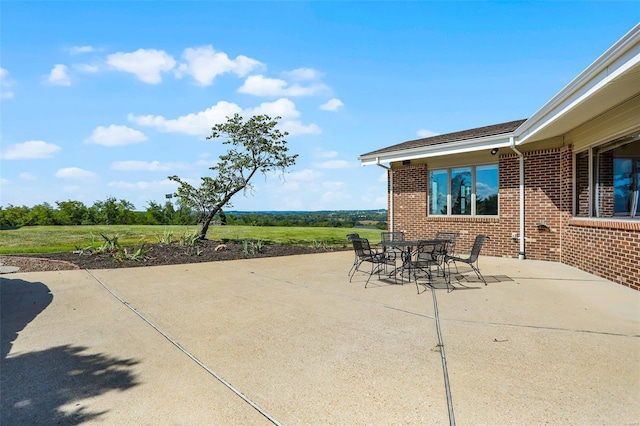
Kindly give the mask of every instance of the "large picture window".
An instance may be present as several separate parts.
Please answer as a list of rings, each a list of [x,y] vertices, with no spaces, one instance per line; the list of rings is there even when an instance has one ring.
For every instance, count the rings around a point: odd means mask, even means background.
[[[429,215],[483,216],[488,215],[498,215],[498,164],[491,165],[473,166],[436,170],[430,170],[429,175],[429,203],[428,211]]]
[[[638,218],[640,214],[640,134],[635,134],[617,140],[613,142],[580,152],[575,155],[575,193],[574,215],[578,217],[627,218]]]

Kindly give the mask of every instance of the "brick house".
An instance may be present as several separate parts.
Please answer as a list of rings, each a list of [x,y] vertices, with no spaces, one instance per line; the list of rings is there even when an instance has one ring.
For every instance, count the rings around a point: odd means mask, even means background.
[[[476,234],[485,234],[491,237],[482,250],[485,255],[562,262],[640,291],[640,23],[617,42],[528,119],[515,121],[405,142],[363,154],[358,158],[363,165],[377,165],[388,170],[388,205],[390,230],[405,232],[410,239],[434,237],[436,231],[456,231],[460,233],[458,247],[470,247]]]

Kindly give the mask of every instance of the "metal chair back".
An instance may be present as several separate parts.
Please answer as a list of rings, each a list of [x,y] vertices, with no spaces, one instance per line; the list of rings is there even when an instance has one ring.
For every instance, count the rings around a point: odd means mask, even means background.
[[[440,231],[436,233],[435,239],[444,239],[449,241],[447,248],[447,253],[452,256],[455,255],[455,251],[456,241],[460,233],[456,232],[444,231]]]
[[[396,232],[382,232],[381,235],[381,239],[383,242],[394,241],[405,241],[405,236],[404,232],[398,231],[394,231]]]
[[[486,239],[486,235],[477,235],[474,242],[473,246],[471,250],[470,256],[468,260],[471,264],[477,262],[481,249]]]

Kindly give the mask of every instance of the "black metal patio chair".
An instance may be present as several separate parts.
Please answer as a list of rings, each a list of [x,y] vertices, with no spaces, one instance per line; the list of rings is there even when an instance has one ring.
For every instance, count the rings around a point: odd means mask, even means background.
[[[451,256],[451,257],[455,256],[455,251],[456,243],[459,233],[450,231],[438,231],[436,234],[435,239],[444,239],[449,241],[447,248],[447,255]],[[456,273],[458,273],[458,269],[456,264]]]
[[[351,233],[346,235],[347,239],[350,243],[355,238],[360,238],[359,234],[357,233]],[[359,256],[355,255],[353,265],[352,264],[350,271],[349,269],[348,275],[351,276],[351,273],[353,270],[358,264],[358,257]]]
[[[387,272],[387,267],[392,265],[395,269],[396,260],[387,256],[386,253],[371,249],[368,239],[364,238],[353,238],[352,241],[357,263],[351,272],[350,283],[356,272],[361,272],[369,275],[365,284],[365,289],[372,275],[377,274],[379,278],[382,271]],[[362,270],[361,266],[366,263],[370,264],[371,267],[369,271]]]
[[[384,242],[401,241],[405,241],[405,236],[404,232],[398,231],[392,232],[381,232],[381,241]],[[383,246],[385,251],[389,257],[394,258],[392,259],[397,259],[401,257],[403,253],[403,249],[394,247]]]
[[[426,240],[418,241],[416,249],[410,262],[410,273],[413,273],[418,293],[420,293],[418,279],[420,275],[427,278],[430,285],[433,285],[433,274],[432,267],[435,266],[436,270],[441,269],[449,290],[450,280],[445,277],[444,261],[447,251],[448,240],[442,239],[440,240]],[[421,284],[426,287],[425,284]]]
[[[445,255],[445,262],[449,270],[449,278],[450,276],[450,264],[453,262],[458,262],[468,264],[472,269],[476,273],[477,277],[483,281],[486,286],[488,284],[484,278],[481,273],[478,264],[479,255],[485,240],[489,238],[485,235],[477,235],[471,250],[469,257],[465,258],[455,256]]]

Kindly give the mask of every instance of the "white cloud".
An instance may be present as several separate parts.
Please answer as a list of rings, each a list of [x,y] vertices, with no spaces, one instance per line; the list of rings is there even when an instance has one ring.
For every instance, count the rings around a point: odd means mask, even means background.
[[[24,172],[19,174],[19,178],[22,180],[31,181],[37,180],[37,176],[31,174],[26,172]]]
[[[426,138],[439,135],[439,133],[424,129],[421,129],[417,131],[417,136],[419,136],[421,138]]]
[[[220,101],[215,105],[203,111],[197,113],[193,113],[173,119],[167,119],[162,116],[156,116],[150,115],[142,116],[128,115],[128,120],[142,126],[153,127],[162,132],[175,132],[189,134],[187,135],[201,136],[209,134],[214,124],[226,122],[226,116],[232,116],[236,113],[240,113],[241,109],[238,105],[224,101]]]
[[[303,134],[321,134],[322,132],[320,128],[315,124],[304,125],[299,121],[283,121],[280,126],[282,130],[288,132],[292,136]]]
[[[80,168],[74,167],[67,168],[63,168],[58,170],[54,175],[59,178],[70,179],[92,179],[98,176],[94,173]]]
[[[480,182],[476,182],[476,188],[477,198],[480,200],[496,194],[498,193],[498,188],[494,187],[491,186],[485,183]]]
[[[151,191],[161,189],[169,189],[173,190],[179,185],[172,181],[167,179],[160,181],[140,181],[136,182],[116,181],[109,182],[107,186],[123,190],[136,191]]]
[[[53,154],[62,149],[57,145],[41,141],[27,141],[27,142],[16,144],[8,148],[0,157],[5,160],[30,159],[50,158]]]
[[[332,98],[324,104],[320,105],[320,109],[328,111],[335,111],[337,110],[344,105],[343,102],[336,98]]]
[[[201,153],[199,156],[199,160],[196,161],[196,166],[209,168],[214,166],[215,165],[219,162],[219,159],[212,159],[211,157],[211,153]]]
[[[188,167],[182,164],[174,163],[161,163],[158,161],[153,161],[149,162],[145,161],[132,161],[116,161],[111,164],[111,169],[121,171],[162,171],[164,172],[177,169],[184,169]]]
[[[323,74],[316,70],[311,68],[300,68],[284,73],[286,76],[295,81],[309,80],[313,80],[321,78]]]
[[[0,99],[9,99],[14,97],[14,93],[11,89],[12,83],[7,79],[9,72],[5,69],[0,67]]]
[[[198,84],[205,86],[211,85],[216,76],[226,73],[233,73],[241,77],[255,69],[263,65],[258,61],[242,55],[237,56],[234,60],[230,59],[226,53],[220,52],[216,52],[211,45],[195,48],[186,48],[182,56],[188,63],[181,63],[175,75],[180,78],[183,73],[192,76]]]
[[[285,119],[296,118],[300,116],[300,112],[296,108],[295,104],[290,100],[285,98],[281,98],[272,102],[265,102],[254,108],[248,108],[243,111],[246,116],[260,115],[264,114],[273,117],[279,116]]]
[[[247,78],[242,86],[238,90],[239,93],[249,94],[259,96],[311,96],[329,92],[327,85],[317,83],[304,87],[298,84],[289,85],[285,80],[280,79],[268,78],[261,75],[254,75]]]
[[[379,175],[378,181],[381,182],[387,183],[388,181],[388,172],[385,171]]]
[[[10,180],[9,180],[5,178],[0,178],[0,185],[6,185],[10,183]]]
[[[345,160],[330,160],[332,161],[327,161],[319,164],[318,167],[325,169],[341,169],[350,168],[354,166],[349,162]]]
[[[338,152],[336,151],[326,151],[320,148],[316,148],[314,152],[314,156],[317,158],[334,158],[338,156]]]
[[[90,73],[95,73],[99,71],[99,67],[96,65],[82,63],[80,64],[76,64],[72,65],[74,69],[81,72]]]
[[[309,169],[304,169],[300,171],[292,172],[286,174],[286,179],[291,181],[304,182],[312,182],[317,180],[323,175],[315,170]]]
[[[293,102],[283,97],[273,102],[265,102],[256,107],[243,110],[236,104],[224,101],[220,101],[215,105],[203,111],[189,114],[173,119],[168,119],[162,116],[148,115],[144,116],[128,115],[128,120],[141,126],[153,127],[162,132],[174,132],[197,136],[204,136],[210,134],[212,127],[216,124],[226,122],[228,117],[238,113],[245,117],[263,114],[273,117],[280,116],[284,120],[280,122],[279,128],[284,131],[288,131],[290,135],[307,134],[318,134],[322,132],[316,124],[303,125],[300,121],[288,121],[287,119],[299,117],[300,113]]]
[[[47,79],[49,83],[55,85],[70,86],[71,82],[70,78],[68,74],[68,66],[60,64],[56,64],[51,71]]]
[[[68,186],[63,186],[62,190],[66,193],[73,193],[73,194],[81,192],[82,188],[80,186],[74,185],[66,185]]]
[[[110,125],[109,127],[99,126],[94,130],[91,136],[84,140],[85,143],[91,143],[106,146],[117,146],[126,145],[143,142],[147,140],[147,137],[141,132],[123,125]]]
[[[159,84],[162,80],[161,73],[169,71],[175,67],[176,62],[172,57],[162,50],[150,49],[138,49],[137,51],[129,53],[118,52],[107,56],[107,64],[117,70],[132,73],[141,81],[151,84]]]
[[[312,169],[304,169],[300,171],[287,173],[284,177],[284,182],[280,189],[286,193],[299,190],[302,188],[307,192],[312,191],[309,187],[316,186],[317,181],[322,177],[322,174]]]
[[[349,194],[345,193],[343,190],[345,186],[344,182],[336,181],[326,181],[322,183],[322,187],[324,191],[321,197],[321,201],[327,203],[332,203],[343,200],[347,200],[351,198]]]
[[[90,53],[98,51],[99,50],[95,48],[92,46],[87,45],[83,46],[74,46],[68,49],[69,54],[74,55],[76,55],[86,53]]]

